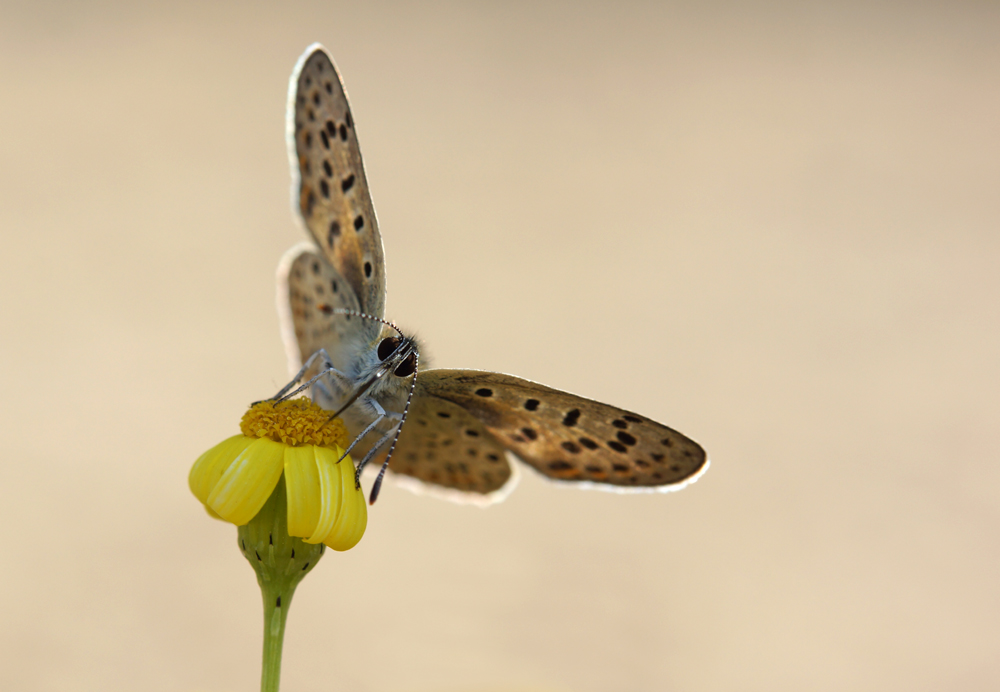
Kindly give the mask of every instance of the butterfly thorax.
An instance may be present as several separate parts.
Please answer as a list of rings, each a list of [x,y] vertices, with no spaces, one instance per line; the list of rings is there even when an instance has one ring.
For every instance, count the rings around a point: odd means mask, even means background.
[[[418,346],[414,338],[391,332],[384,332],[380,337],[357,352],[345,370],[329,375],[323,386],[314,388],[314,399],[325,408],[340,412],[350,432],[356,436],[384,412],[385,417],[369,435],[372,439],[362,442],[359,449],[364,449],[379,437],[376,432],[386,433],[399,423],[410,391],[419,356]]]

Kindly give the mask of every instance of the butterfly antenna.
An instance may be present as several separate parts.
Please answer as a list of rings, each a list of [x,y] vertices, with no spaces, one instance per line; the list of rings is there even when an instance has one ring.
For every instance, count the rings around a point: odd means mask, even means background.
[[[391,457],[400,435],[407,416],[408,410],[414,393],[418,370],[419,360],[419,353],[415,351],[414,370],[411,385],[403,412],[392,443],[387,453],[378,475],[372,487],[369,500],[369,505],[373,505],[378,497],[383,479]]]
[[[342,308],[334,308],[326,304],[321,304],[316,307],[326,315],[337,315],[354,316],[378,322],[389,327],[398,333],[402,338],[404,335],[395,324],[387,320],[352,309]]]

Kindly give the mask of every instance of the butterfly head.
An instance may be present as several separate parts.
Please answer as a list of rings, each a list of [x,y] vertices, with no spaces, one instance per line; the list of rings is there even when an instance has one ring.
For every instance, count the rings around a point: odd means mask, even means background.
[[[413,337],[404,335],[393,323],[378,317],[352,310],[321,305],[319,309],[325,314],[359,318],[381,323],[382,330],[376,339],[364,346],[357,344],[354,355],[347,364],[346,374],[349,380],[353,381],[352,394],[338,409],[339,414],[360,398],[374,398],[385,403],[395,398],[408,398],[407,394],[415,380],[420,356],[418,341]]]
[[[382,367],[388,370],[396,377],[403,378],[408,377],[416,372],[418,353],[418,347],[414,338],[405,336],[401,334],[397,335],[384,335],[380,338],[376,350],[377,357]]]
[[[357,375],[358,384],[367,390],[368,394],[386,403],[404,398],[416,376],[420,357],[419,344],[414,337],[403,334],[389,322],[379,336],[359,359]]]

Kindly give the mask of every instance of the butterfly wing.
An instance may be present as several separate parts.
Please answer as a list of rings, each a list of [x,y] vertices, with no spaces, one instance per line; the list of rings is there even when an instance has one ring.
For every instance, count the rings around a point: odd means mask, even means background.
[[[324,258],[332,267],[342,283],[355,293],[360,311],[378,317],[384,316],[386,288],[383,248],[349,103],[340,75],[323,46],[314,43],[300,58],[290,80],[286,128],[293,181],[293,199],[308,230]],[[370,319],[365,326],[373,338],[380,330],[380,325]]]
[[[311,243],[305,242],[291,248],[283,257],[278,267],[278,307],[282,333],[291,372],[296,372],[313,353],[322,348],[326,349],[335,367],[342,371],[349,368],[348,358],[359,345],[354,341],[370,338],[369,334],[371,321],[344,315],[330,314],[324,307],[360,310],[358,300],[353,290]]]
[[[502,500],[516,485],[518,478],[517,469],[509,462],[504,448],[477,418],[457,404],[427,393],[422,386],[423,372],[418,377],[416,387],[409,411],[390,463],[396,482],[415,490],[459,502],[486,505]],[[380,454],[377,461],[379,466],[385,454]],[[411,478],[421,483],[411,483]]]
[[[440,369],[421,372],[417,377],[422,399],[452,403],[482,424],[497,446],[505,448],[548,478],[627,490],[675,490],[695,480],[706,470],[709,463],[705,452],[697,443],[678,432],[643,416],[509,375],[485,371]],[[404,436],[410,424],[409,418],[404,427]]]

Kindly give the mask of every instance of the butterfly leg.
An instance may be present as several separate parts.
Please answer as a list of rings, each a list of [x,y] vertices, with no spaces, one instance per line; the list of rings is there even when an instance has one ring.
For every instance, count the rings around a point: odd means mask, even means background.
[[[327,376],[341,392],[348,388],[348,377],[334,367],[325,349],[320,349],[310,357],[291,381],[269,400],[279,402],[288,399],[315,384],[320,388],[325,396],[332,398],[329,388],[320,380]],[[293,390],[291,389],[301,381],[305,374],[319,358],[323,359],[321,372]]]
[[[355,480],[356,482],[356,488],[360,487],[360,477],[364,468],[371,460],[382,446],[387,442],[394,437],[398,427],[398,423],[378,441],[371,448],[359,464],[356,470]]]
[[[361,432],[357,435],[337,462],[340,463],[354,447],[386,417],[386,411],[375,401],[371,399],[370,404],[376,409],[376,418]]]
[[[288,391],[292,389],[303,378],[305,374],[312,366],[318,358],[322,357],[325,365],[333,367],[326,350],[321,348],[311,355],[290,382],[275,395],[272,400],[282,399]]]
[[[329,397],[331,394],[326,386],[318,380],[329,376],[333,382],[337,383],[338,389],[342,390],[347,387],[348,380],[346,376],[338,370],[332,367],[322,371],[292,391],[279,396],[278,394],[272,400],[280,402],[291,398],[297,394],[307,389],[315,384],[323,390],[323,394]]]
[[[402,415],[395,412],[391,412],[387,413],[378,402],[373,399],[368,402],[374,409],[377,415],[376,420],[365,429],[355,440],[351,447],[370,431],[380,422],[385,419],[393,420],[393,424],[389,431],[371,447],[359,464],[356,473],[356,485],[360,486],[360,475],[364,468],[374,456],[377,452],[398,430],[402,422]]]

